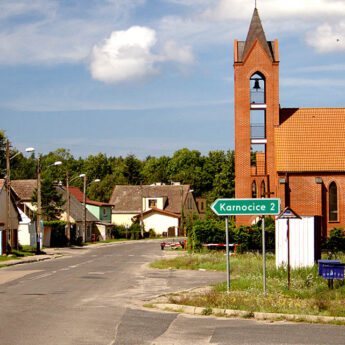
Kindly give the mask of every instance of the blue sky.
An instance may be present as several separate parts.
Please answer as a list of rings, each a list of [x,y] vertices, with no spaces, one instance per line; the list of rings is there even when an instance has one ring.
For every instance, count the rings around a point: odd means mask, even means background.
[[[32,145],[39,153],[48,153],[62,147],[68,149],[76,157],[102,153],[113,156],[133,154],[140,158],[148,156],[172,155],[179,148],[197,149],[204,154],[211,150],[234,149],[233,60],[233,39],[245,40],[254,7],[254,0],[28,0],[2,0],[0,4],[0,129],[4,129],[12,144],[19,150]],[[258,9],[268,41],[279,38],[280,62],[280,102],[282,107],[345,107],[345,2],[336,0],[258,0]]]

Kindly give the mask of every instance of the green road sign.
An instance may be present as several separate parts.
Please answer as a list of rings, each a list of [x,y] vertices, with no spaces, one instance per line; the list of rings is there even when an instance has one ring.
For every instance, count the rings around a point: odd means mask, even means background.
[[[219,216],[237,215],[278,215],[280,212],[280,199],[276,198],[269,198],[265,199],[218,199],[211,205],[211,209]]]

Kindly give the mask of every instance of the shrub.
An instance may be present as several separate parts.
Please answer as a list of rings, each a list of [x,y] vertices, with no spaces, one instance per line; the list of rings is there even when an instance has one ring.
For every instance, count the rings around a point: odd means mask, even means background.
[[[345,241],[344,232],[343,228],[338,227],[334,227],[330,232],[330,235],[328,239],[327,239],[325,243],[325,247],[329,252],[330,256],[335,256],[339,252],[344,252],[345,250]]]
[[[114,225],[112,231],[112,237],[116,239],[122,238],[126,238],[126,234],[127,232],[127,237],[130,237],[130,233],[129,229],[125,229],[127,228],[123,225]]]
[[[188,234],[188,247],[191,247],[195,250],[200,250],[204,243],[226,243],[225,224],[224,220],[199,220],[194,223],[193,229]],[[229,243],[241,244],[241,249],[245,251],[251,250],[252,251],[256,250],[261,251],[262,249],[262,222],[261,220],[256,224],[250,227],[248,226],[241,226],[235,229],[235,224],[230,218],[229,223]],[[265,218],[265,228],[266,250],[273,251],[274,253],[275,245],[275,224],[273,219],[269,218]]]
[[[155,230],[153,229],[149,229],[148,233],[148,237],[151,238],[155,238],[157,236]]]
[[[131,235],[130,239],[136,239],[136,240],[141,238],[141,227],[139,223],[137,222],[134,223],[133,222],[129,229],[129,231]]]

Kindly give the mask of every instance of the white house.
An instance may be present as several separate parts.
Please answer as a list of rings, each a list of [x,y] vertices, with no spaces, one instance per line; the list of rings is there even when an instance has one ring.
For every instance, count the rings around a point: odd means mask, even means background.
[[[153,229],[158,235],[167,232],[173,228],[176,235],[180,227],[181,219],[181,215],[186,218],[196,214],[199,218],[199,211],[194,198],[190,185],[182,185],[178,183],[171,185],[157,183],[150,185],[137,185],[133,186],[123,185],[116,185],[110,199],[109,203],[113,205],[112,212],[112,223],[119,225],[130,226],[136,220],[142,219],[146,231]]]

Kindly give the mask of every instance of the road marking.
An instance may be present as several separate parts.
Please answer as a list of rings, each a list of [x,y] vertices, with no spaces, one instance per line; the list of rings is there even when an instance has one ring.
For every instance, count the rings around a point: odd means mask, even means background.
[[[103,275],[106,273],[104,272],[88,272],[88,274],[93,275]]]
[[[47,277],[53,275],[53,273],[44,273],[46,274],[41,274],[41,275],[26,279],[29,280],[36,280]]]

